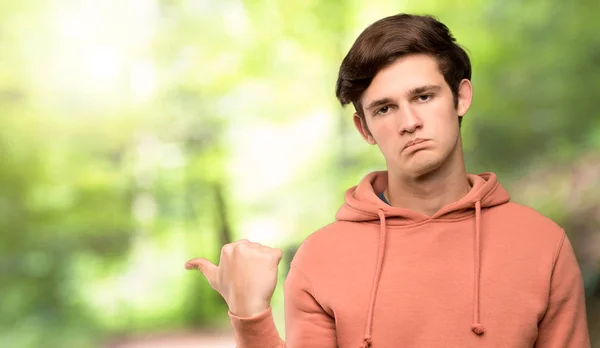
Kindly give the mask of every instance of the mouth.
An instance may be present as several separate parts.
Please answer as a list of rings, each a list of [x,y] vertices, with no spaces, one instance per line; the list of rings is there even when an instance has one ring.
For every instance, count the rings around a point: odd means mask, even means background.
[[[424,142],[429,140],[427,139],[416,138],[416,139],[411,140],[406,143],[403,149],[403,150],[411,147]]]

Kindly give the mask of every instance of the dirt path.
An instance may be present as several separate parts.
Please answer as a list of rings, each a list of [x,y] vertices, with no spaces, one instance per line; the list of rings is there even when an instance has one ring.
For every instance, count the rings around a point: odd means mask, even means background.
[[[117,339],[103,346],[103,348],[197,348],[201,347],[212,348],[235,348],[235,341],[232,335],[222,334],[179,333],[161,334],[130,337]]]

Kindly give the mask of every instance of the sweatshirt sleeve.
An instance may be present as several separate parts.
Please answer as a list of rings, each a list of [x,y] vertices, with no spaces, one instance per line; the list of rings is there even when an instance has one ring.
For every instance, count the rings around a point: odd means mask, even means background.
[[[337,348],[337,343],[334,319],[321,306],[317,300],[310,279],[292,263],[284,285],[285,316],[286,326],[286,343],[280,338],[273,319],[271,308],[256,316],[248,318],[238,317],[229,312],[229,316],[232,324],[238,348],[281,348],[285,347],[294,348],[308,347]]]
[[[537,348],[589,348],[590,344],[586,313],[584,288],[582,275],[570,241],[564,233],[557,250],[551,279],[548,306],[545,314],[538,326],[538,336],[535,346]]]

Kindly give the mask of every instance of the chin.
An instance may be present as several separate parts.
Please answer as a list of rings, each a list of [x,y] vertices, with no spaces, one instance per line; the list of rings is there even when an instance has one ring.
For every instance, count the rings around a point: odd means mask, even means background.
[[[410,162],[406,163],[396,166],[398,169],[398,173],[402,173],[403,176],[407,176],[411,178],[416,178],[424,176],[434,172],[441,167],[443,161],[439,158],[432,155],[428,155],[426,156],[422,156],[422,158],[414,158]]]

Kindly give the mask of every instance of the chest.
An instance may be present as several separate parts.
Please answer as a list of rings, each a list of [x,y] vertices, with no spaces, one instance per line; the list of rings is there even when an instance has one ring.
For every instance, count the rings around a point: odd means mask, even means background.
[[[465,238],[447,243],[437,240],[409,247],[405,244],[390,243],[384,258],[373,311],[372,337],[374,347],[398,347],[397,342],[404,342],[407,347],[509,347],[513,348],[533,347],[537,334],[537,324],[543,315],[547,301],[547,273],[533,260],[528,258],[526,252],[498,249],[487,253],[481,255],[478,310],[480,322],[486,329],[485,335],[477,336],[471,330],[471,325],[474,321],[475,287],[474,249],[472,239]],[[339,347],[353,346],[364,336],[376,265],[376,257],[363,260],[363,267],[356,267],[357,276],[335,282],[335,296],[325,299],[326,304],[334,314]]]

